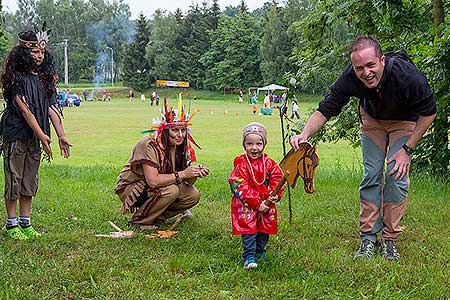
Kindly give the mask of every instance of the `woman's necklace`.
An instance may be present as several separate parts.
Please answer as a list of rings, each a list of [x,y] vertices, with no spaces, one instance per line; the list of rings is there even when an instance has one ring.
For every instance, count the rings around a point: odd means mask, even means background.
[[[252,177],[254,181],[257,185],[261,185],[265,182],[266,168],[264,157],[264,153],[262,154],[263,166],[263,180],[260,182],[257,181],[255,176],[254,171],[247,154],[246,153],[246,158],[249,165]]]

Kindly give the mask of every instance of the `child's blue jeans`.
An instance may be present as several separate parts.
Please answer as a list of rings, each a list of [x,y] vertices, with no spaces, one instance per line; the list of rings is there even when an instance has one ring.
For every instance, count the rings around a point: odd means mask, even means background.
[[[259,233],[249,234],[242,234],[242,238],[243,252],[242,256],[245,262],[248,258],[252,256],[256,256],[256,254],[260,254],[265,253],[266,249],[265,250],[266,244],[267,244],[269,239],[269,235],[268,234],[257,232]]]

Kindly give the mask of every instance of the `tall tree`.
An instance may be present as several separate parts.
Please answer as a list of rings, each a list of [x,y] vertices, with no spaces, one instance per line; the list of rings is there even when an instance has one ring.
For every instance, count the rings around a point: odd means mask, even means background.
[[[204,66],[200,61],[201,56],[208,50],[209,46],[208,30],[211,30],[208,21],[211,19],[208,14],[209,10],[205,3],[202,9],[197,5],[192,5],[188,11],[181,26],[181,37],[183,41],[182,51],[181,52],[183,60],[183,65],[185,68],[185,74],[182,76],[189,81],[193,87],[198,88],[202,87],[202,84],[205,74]]]
[[[146,51],[146,60],[152,63],[152,77],[156,79],[181,80],[184,73],[180,48],[182,46],[182,42],[180,38],[180,24],[182,20],[181,10],[175,15],[158,9],[156,10],[154,15],[152,37]]]
[[[448,181],[450,173],[450,150],[449,146],[450,124],[450,26],[449,19],[445,20],[445,10],[442,1],[433,1],[433,21],[434,27],[420,36],[413,45],[412,52],[417,63],[421,70],[423,70],[429,78],[434,90],[434,94],[437,102],[437,114],[433,124],[416,149],[413,163],[422,170],[441,175]]]
[[[16,24],[20,27],[18,28],[30,27],[36,24],[36,1],[34,0],[18,0],[17,3],[18,8],[15,14],[20,16],[19,22]]]
[[[292,65],[289,60],[293,47],[291,40],[289,39],[287,31],[289,24],[285,22],[284,11],[281,7],[277,7],[275,3],[269,10],[264,29],[264,34],[261,41],[261,70],[265,85],[266,84],[280,81],[285,73],[293,71]]]
[[[249,12],[248,9],[247,5],[245,1],[246,0],[241,0],[241,3],[239,5],[239,12],[242,13],[247,13]]]
[[[124,85],[132,87],[137,90],[142,91],[149,87],[152,79],[150,76],[151,72],[150,66],[145,57],[146,52],[146,48],[150,40],[150,34],[148,22],[144,15],[141,13],[136,21],[135,30],[136,35],[134,40],[128,47],[124,54],[126,59],[123,59],[123,81]]]
[[[209,10],[208,15],[208,24],[211,30],[215,30],[217,28],[219,19],[221,14],[220,5],[219,7],[218,0],[213,0],[213,2]]]
[[[12,46],[12,39],[11,35],[4,31],[3,26],[3,20],[2,15],[3,17],[1,1],[0,2],[0,68],[3,67],[4,57],[5,57],[7,52]]]
[[[208,52],[204,54],[201,60],[207,70],[204,84],[206,88],[213,89],[219,89],[225,86],[246,87],[260,84],[262,80],[259,68],[260,64],[259,49],[261,38],[261,29],[258,22],[248,13],[240,13],[234,17],[221,17],[217,30],[211,33],[211,46]]]

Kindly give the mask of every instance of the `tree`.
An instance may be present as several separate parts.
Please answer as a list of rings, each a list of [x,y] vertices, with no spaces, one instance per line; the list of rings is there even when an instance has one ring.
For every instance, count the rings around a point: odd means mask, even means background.
[[[146,60],[151,63],[151,76],[156,79],[180,80],[182,75],[184,73],[181,54],[181,49],[183,42],[180,38],[180,28],[182,21],[182,15],[180,10],[174,15],[159,9],[155,11],[153,22],[152,39],[146,50]]]
[[[206,88],[213,89],[220,89],[225,86],[246,87],[260,84],[261,82],[259,47],[261,39],[261,29],[258,22],[250,14],[241,12],[235,17],[222,17],[219,21],[218,29],[210,34],[211,43],[211,48],[201,57],[201,62],[205,65],[206,73],[204,84]]]
[[[289,61],[289,57],[291,54],[293,46],[288,36],[287,30],[289,25],[284,19],[284,10],[274,4],[269,10],[267,17],[267,21],[264,28],[264,34],[261,41],[261,45],[260,49],[261,53],[261,71],[265,84],[267,84],[280,81],[285,73],[293,71],[292,65]]]
[[[36,24],[36,1],[34,0],[18,0],[17,2],[18,8],[15,14],[21,16],[20,20],[17,24],[19,28],[31,27]]]
[[[141,12],[135,25],[135,39],[124,53],[126,59],[123,59],[123,80],[124,84],[140,91],[144,91],[149,85],[152,79],[150,75],[151,73],[151,68],[146,59],[146,48],[150,40],[150,34],[148,22],[144,15]]]
[[[416,43],[413,45],[412,50],[416,62],[420,69],[424,71],[430,80],[434,90],[434,94],[437,102],[437,114],[435,119],[428,132],[417,147],[413,164],[419,169],[427,171],[431,174],[437,174],[448,180],[450,173],[450,150],[449,146],[450,122],[450,78],[449,74],[450,70],[450,25],[448,21],[446,22],[444,16],[444,7],[441,0],[433,1],[433,28],[418,36]]]
[[[209,49],[209,39],[208,32],[215,29],[214,27],[217,22],[215,14],[218,12],[214,11],[211,11],[205,2],[202,7],[201,9],[198,5],[192,5],[180,25],[180,38],[182,41],[182,45],[180,53],[182,58],[184,69],[183,77],[190,82],[192,87],[197,88],[201,88],[205,77],[205,68],[200,59]]]

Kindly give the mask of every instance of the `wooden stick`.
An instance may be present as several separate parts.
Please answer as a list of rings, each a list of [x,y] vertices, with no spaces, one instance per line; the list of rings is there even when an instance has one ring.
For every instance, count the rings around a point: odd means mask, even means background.
[[[175,221],[167,231],[172,231],[177,225],[181,223],[181,222],[186,216],[183,212]]]
[[[283,175],[281,179],[275,188],[270,194],[270,196],[274,196],[278,193],[281,188],[285,183],[290,174],[287,170]],[[267,200],[264,200],[264,204],[267,206],[269,205],[271,201],[269,199],[265,199]]]
[[[110,226],[116,230],[116,231],[120,232],[124,231],[122,229],[115,224],[113,222],[109,221]]]

